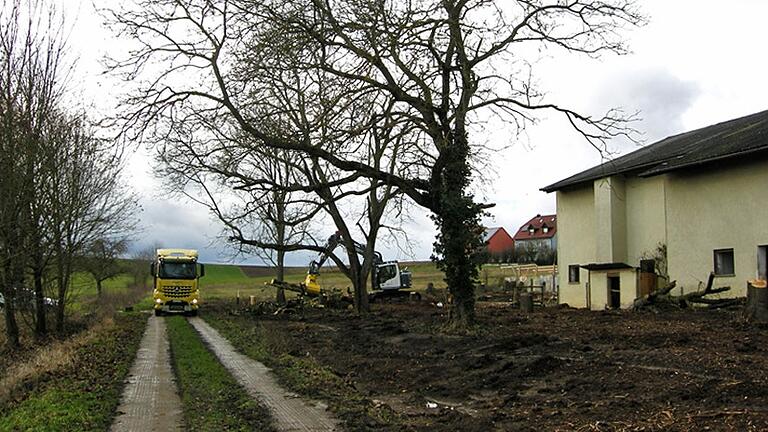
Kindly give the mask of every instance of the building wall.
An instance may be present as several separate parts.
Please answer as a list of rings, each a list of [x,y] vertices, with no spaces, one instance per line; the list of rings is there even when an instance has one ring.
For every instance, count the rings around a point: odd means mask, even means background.
[[[666,175],[649,178],[629,178],[626,182],[626,246],[627,252],[626,263],[637,267],[644,255],[650,257],[659,244],[667,244],[667,236],[665,199]]]
[[[722,164],[714,168],[674,173],[648,178],[632,177],[620,182],[614,178],[601,180],[574,190],[557,192],[559,285],[561,302],[576,307],[587,307],[587,282],[591,283],[589,307],[602,310],[607,303],[607,273],[581,270],[579,284],[568,283],[568,265],[594,263],[621,262],[637,267],[642,257],[651,255],[659,244],[666,244],[670,280],[677,280],[677,294],[696,290],[714,268],[714,250],[733,248],[735,276],[715,278],[715,286],[731,286],[733,290],[723,296],[746,296],[746,281],[758,277],[758,247],[768,245],[768,220],[765,216],[765,208],[768,203],[768,160]],[[634,270],[621,272],[621,307],[629,307],[637,292],[637,276]],[[763,248],[762,255],[765,261],[767,251]],[[767,260],[760,268],[768,266]]]
[[[500,253],[505,252],[514,248],[514,241],[510,235],[502,228],[501,228],[489,239],[487,248],[489,253]]]
[[[714,270],[713,250],[733,248],[735,273],[734,277],[716,277],[714,286],[731,286],[732,290],[726,296],[746,296],[746,281],[757,277],[758,265],[758,245],[768,245],[768,219],[765,214],[768,203],[768,161],[758,161],[748,163],[731,164],[710,169],[669,175],[666,190],[668,229],[668,258],[670,278],[677,281],[681,291],[689,292],[698,288],[699,281],[706,281],[709,273]]]
[[[558,222],[557,244],[558,262],[558,278],[560,302],[569,304],[574,307],[587,307],[586,298],[587,270],[580,269],[579,283],[569,283],[569,277],[568,265],[594,263],[595,251],[594,192],[591,184],[578,189],[566,191],[557,191],[556,195]]]
[[[625,262],[627,253],[626,246],[626,200],[625,181],[620,175],[596,180],[593,185],[594,197],[594,213],[596,252],[595,261],[603,263]]]

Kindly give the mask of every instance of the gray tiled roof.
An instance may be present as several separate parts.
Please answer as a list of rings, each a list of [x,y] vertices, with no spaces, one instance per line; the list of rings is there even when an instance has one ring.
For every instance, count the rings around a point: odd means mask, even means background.
[[[551,192],[617,174],[632,173],[641,177],[648,177],[673,171],[679,169],[768,150],[768,110],[670,137],[669,137],[545,187],[540,190],[547,192]]]

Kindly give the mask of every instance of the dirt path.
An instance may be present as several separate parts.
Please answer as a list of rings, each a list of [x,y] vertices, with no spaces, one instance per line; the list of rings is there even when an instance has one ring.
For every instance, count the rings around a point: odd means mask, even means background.
[[[329,416],[324,407],[319,404],[311,405],[300,399],[294,394],[288,392],[279,386],[266,366],[237,352],[232,345],[215,330],[202,320],[198,318],[190,318],[189,321],[201,335],[202,339],[210,346],[221,362],[247,391],[253,397],[259,400],[269,408],[274,417],[277,429],[283,431],[333,431],[340,430],[336,421]]]
[[[182,424],[181,402],[178,395],[169,356],[169,347],[164,320],[151,315],[134,363],[130,371],[128,380],[115,421],[111,428],[112,432],[135,431],[166,431],[181,430]]]

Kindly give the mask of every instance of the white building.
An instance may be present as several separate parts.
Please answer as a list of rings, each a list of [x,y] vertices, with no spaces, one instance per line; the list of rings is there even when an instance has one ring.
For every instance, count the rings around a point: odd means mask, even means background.
[[[666,246],[669,279],[677,281],[678,290],[688,292],[698,289],[700,281],[706,281],[710,272],[716,273],[715,286],[732,286],[727,296],[745,296],[747,279],[765,278],[768,265],[768,219],[766,209],[768,202],[768,111],[759,113],[670,137],[541,189],[557,193],[559,283],[561,303],[595,309],[611,307],[629,307],[638,295],[638,269],[641,259],[650,255],[661,245]]]

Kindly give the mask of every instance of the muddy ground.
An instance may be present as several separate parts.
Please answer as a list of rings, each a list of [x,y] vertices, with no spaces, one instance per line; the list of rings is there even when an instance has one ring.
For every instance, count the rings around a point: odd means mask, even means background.
[[[369,317],[362,319],[347,311],[315,310],[300,315],[254,316],[269,329],[282,335],[285,350],[296,356],[313,356],[376,404],[386,404],[401,415],[407,430],[443,431],[614,430],[768,430],[768,328],[743,323],[736,312],[710,311],[674,311],[661,314],[548,308],[524,315],[504,302],[478,302],[478,332],[467,337],[440,333],[446,311],[426,301],[415,303],[375,305]]]

